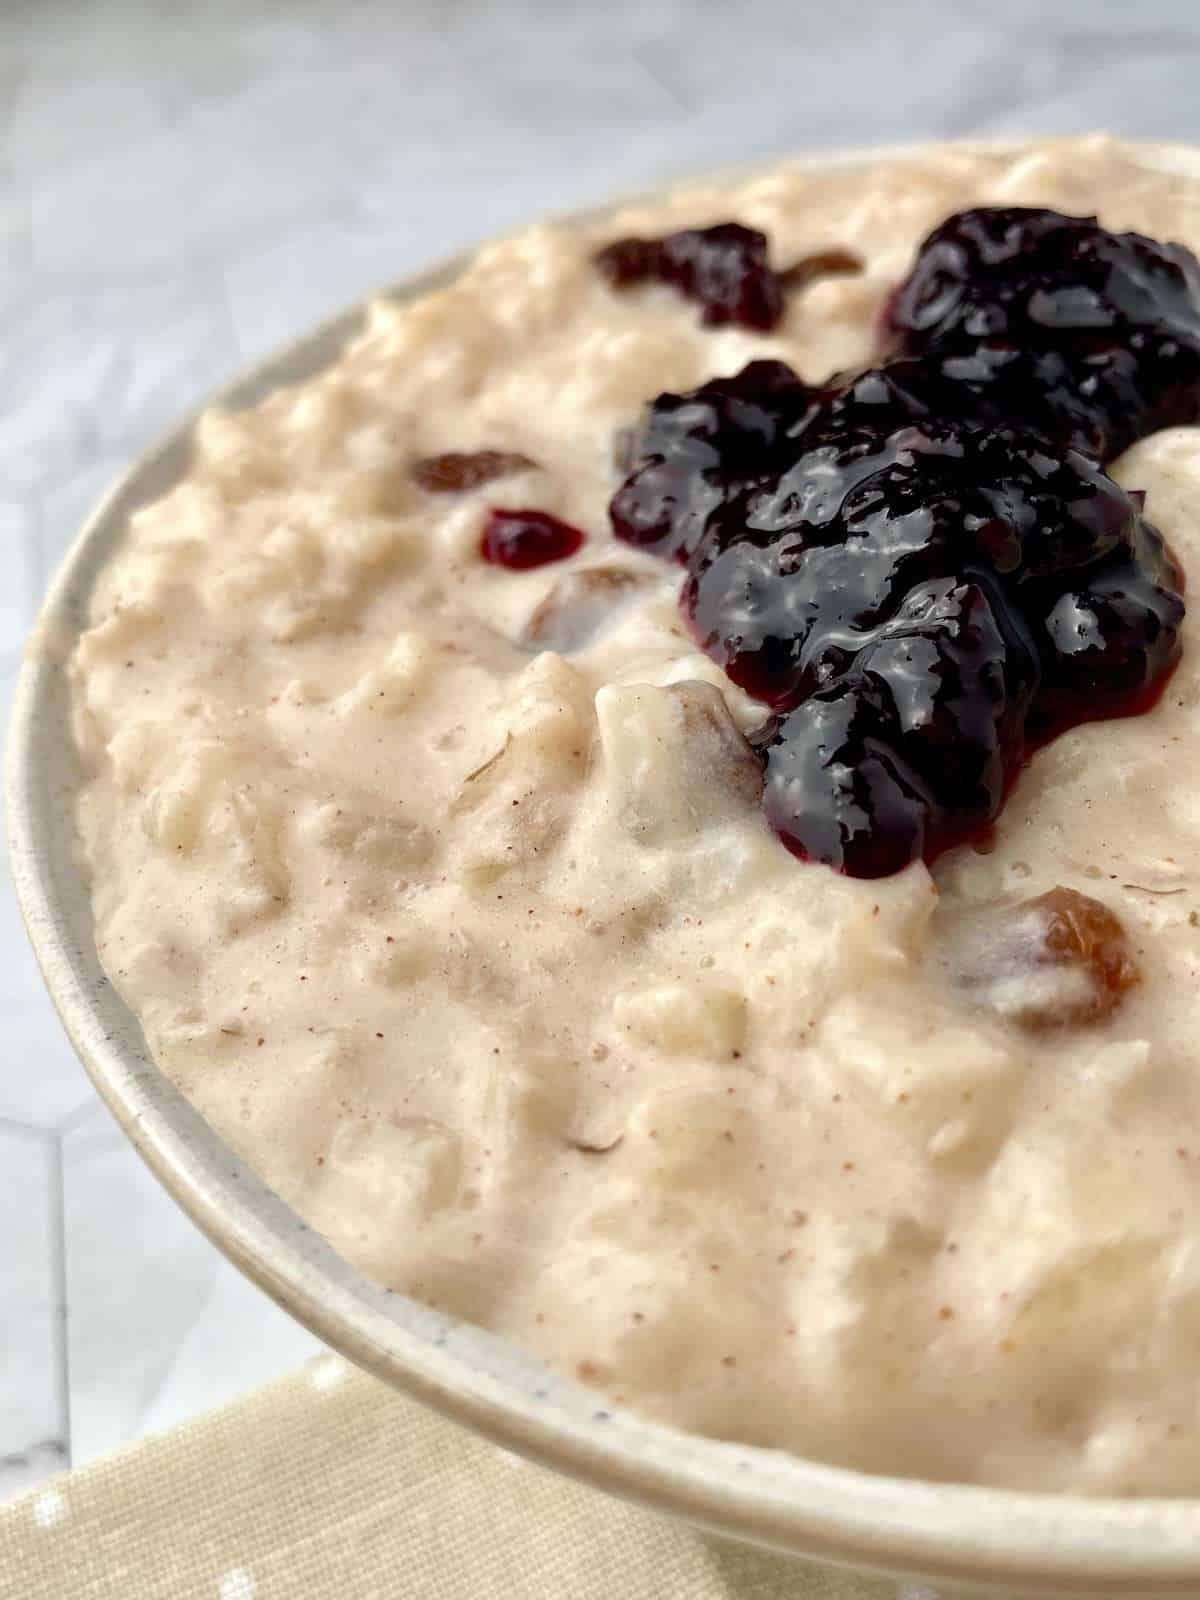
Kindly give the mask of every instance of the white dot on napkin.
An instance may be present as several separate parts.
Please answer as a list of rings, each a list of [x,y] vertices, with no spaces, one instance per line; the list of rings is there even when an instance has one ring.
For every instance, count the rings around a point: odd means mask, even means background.
[[[220,1582],[219,1600],[252,1600],[256,1592],[256,1584],[252,1575],[244,1568],[235,1568],[226,1573]]]
[[[327,1391],[340,1385],[348,1375],[347,1365],[337,1357],[329,1356],[320,1359],[313,1368],[310,1379],[312,1386],[319,1391]]]
[[[39,1527],[46,1529],[52,1528],[64,1520],[68,1514],[68,1506],[64,1495],[56,1489],[49,1489],[38,1495],[33,1505],[33,1515]]]

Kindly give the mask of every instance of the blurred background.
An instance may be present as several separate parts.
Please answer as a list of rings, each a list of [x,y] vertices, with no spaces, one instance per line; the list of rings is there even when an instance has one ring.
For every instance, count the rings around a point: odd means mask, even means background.
[[[1194,0],[907,0],[643,0],[638,4],[495,0],[0,0],[0,715],[6,710],[26,628],[49,576],[92,502],[147,441],[236,369],[367,290],[500,228],[698,166],[795,150],[915,138],[1104,129],[1135,136],[1200,140],[1200,16]],[[96,1100],[46,1001],[5,879],[0,899],[0,1499],[64,1466],[181,1419],[294,1364],[317,1346],[229,1268],[158,1188]]]

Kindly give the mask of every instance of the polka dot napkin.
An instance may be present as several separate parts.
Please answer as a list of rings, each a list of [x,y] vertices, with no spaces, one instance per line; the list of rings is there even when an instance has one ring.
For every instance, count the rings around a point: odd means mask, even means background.
[[[0,1508],[0,1600],[897,1600],[895,1584],[849,1578],[726,1543],[575,1484],[480,1440],[330,1356],[208,1417],[64,1476]]]

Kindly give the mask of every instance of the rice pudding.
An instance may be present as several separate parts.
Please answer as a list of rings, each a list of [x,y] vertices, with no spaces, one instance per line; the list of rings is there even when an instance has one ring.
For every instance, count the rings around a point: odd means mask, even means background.
[[[1090,137],[997,154],[949,148],[829,174],[795,167],[688,189],[590,227],[539,226],[487,248],[449,288],[408,305],[381,301],[335,366],[247,412],[205,414],[185,478],[138,514],[100,582],[69,670],[85,778],[78,814],[102,960],[166,1073],[233,1146],[322,1234],[377,1281],[523,1341],[609,1398],[684,1427],[879,1472],[1054,1490],[1148,1494],[1199,1493],[1200,1089],[1193,1035],[1200,934],[1200,656],[1184,616],[1181,662],[1143,714],[1073,726],[1036,750],[986,833],[872,878],[797,859],[763,811],[762,699],[735,683],[680,615],[680,568],[612,532],[609,512],[644,405],[769,359],[813,382],[878,361],[880,322],[928,233],[967,207],[1045,207],[1200,249],[1200,186],[1113,140]],[[623,285],[595,259],[615,242],[730,222],[765,235],[776,264],[848,257],[784,292],[769,327],[706,317],[677,262]],[[1200,430],[1153,430],[1110,466],[1187,574],[1200,566]]]

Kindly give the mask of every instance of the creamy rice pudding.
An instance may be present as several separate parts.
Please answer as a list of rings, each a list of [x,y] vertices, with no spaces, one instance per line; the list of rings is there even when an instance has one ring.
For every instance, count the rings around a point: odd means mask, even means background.
[[[679,608],[680,568],[612,533],[609,514],[645,403],[772,358],[814,383],[878,360],[879,325],[926,234],[964,207],[1041,206],[1200,248],[1200,186],[1106,138],[992,154],[950,149],[825,175],[795,167],[688,189],[589,229],[541,225],[486,249],[451,287],[408,306],[381,301],[336,366],[248,412],[202,417],[188,474],[163,500],[139,512],[101,581],[70,669],[85,781],[78,813],[102,959],[164,1070],[242,1155],[318,1230],[378,1281],[522,1340],[605,1396],[688,1428],[882,1472],[1057,1490],[1200,1493],[1200,1087],[1194,1018],[1200,951],[1200,655],[1179,604],[1182,662],[1143,714],[1071,727],[1037,749],[989,830],[874,878],[796,858],[764,813],[761,729],[770,710],[700,647]],[[724,322],[705,311],[693,261],[597,263],[613,242],[732,222],[764,233],[777,266],[817,259],[765,307]],[[1200,564],[1200,430],[1157,430],[1125,450],[1110,470],[1187,573]]]

